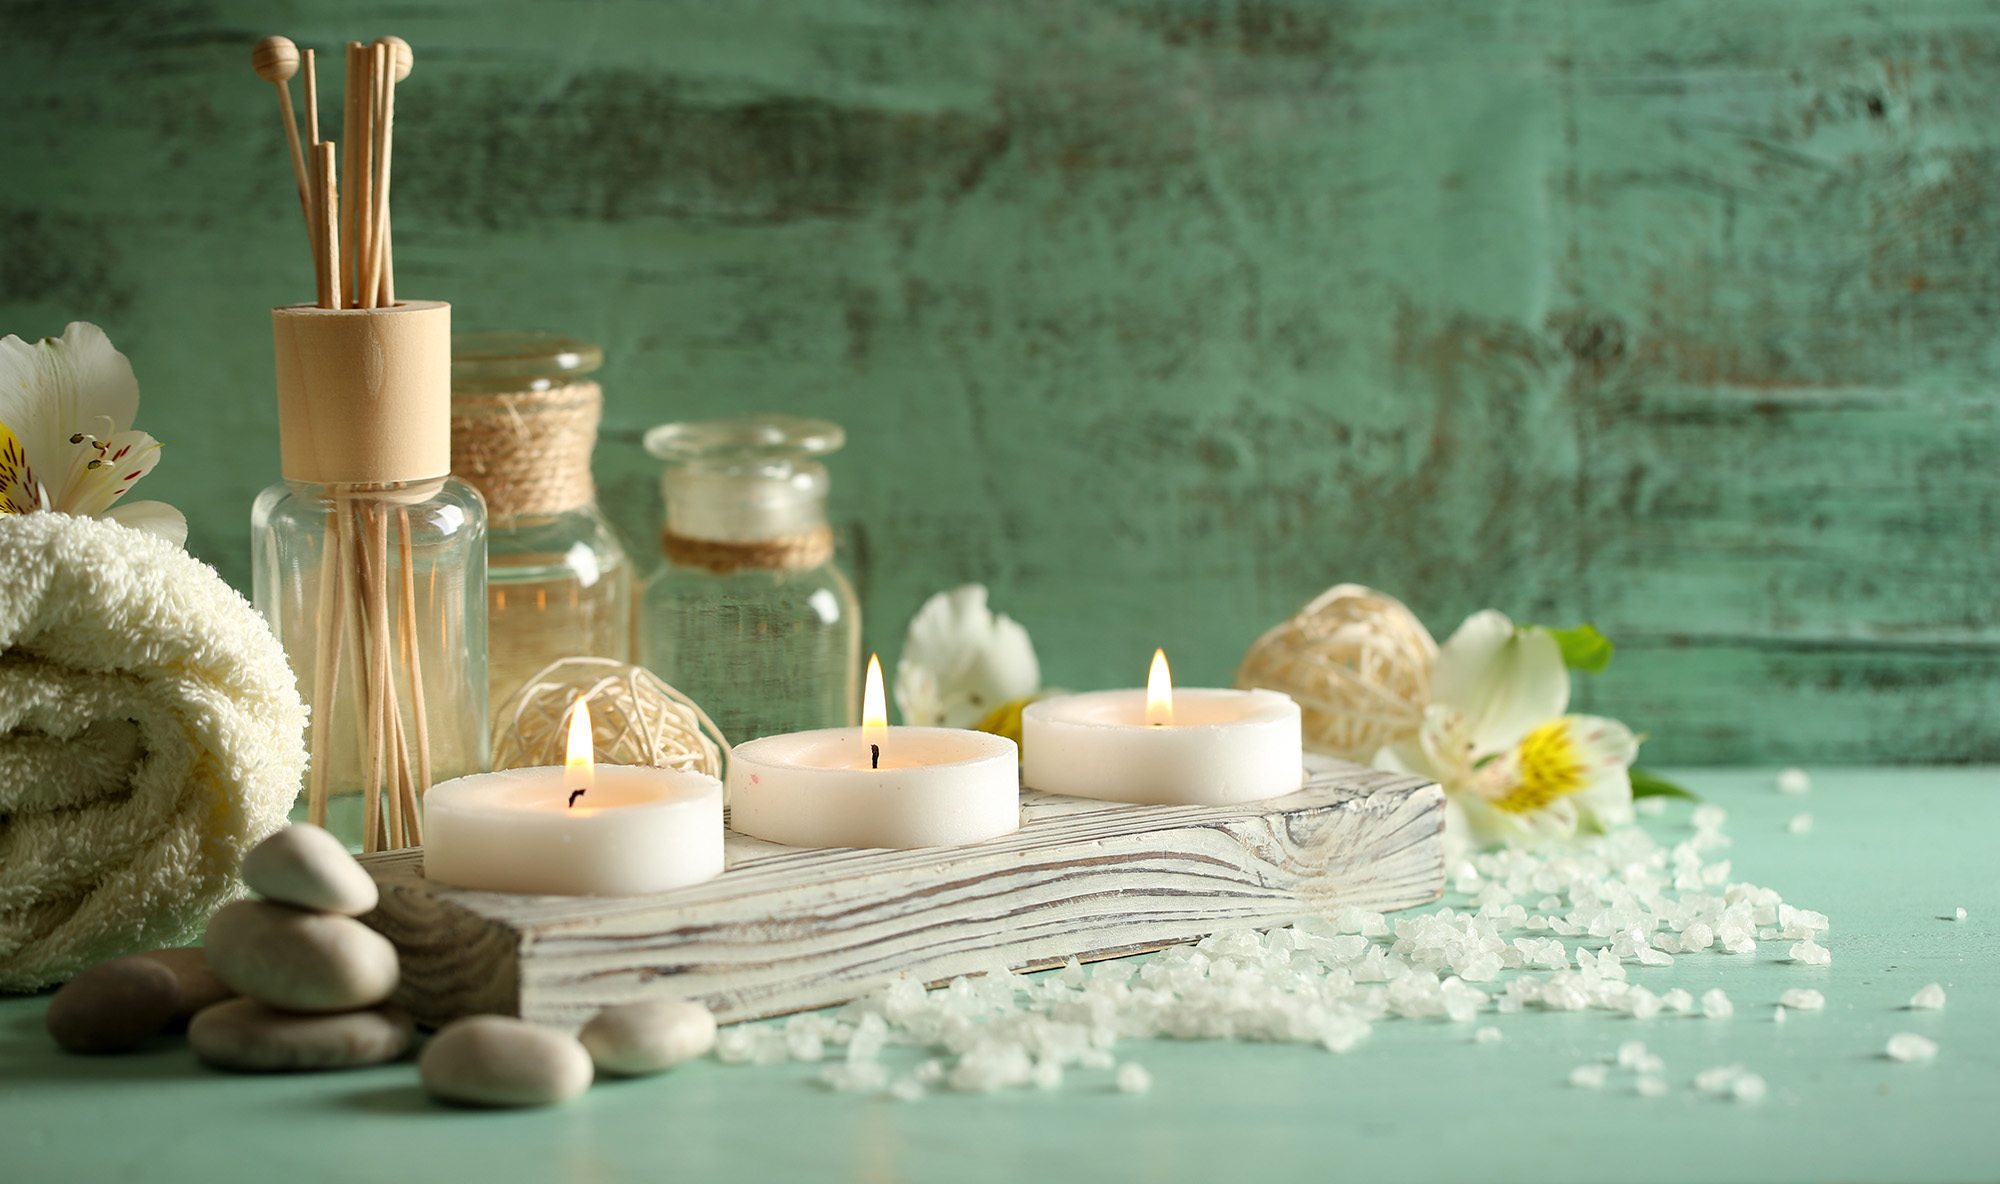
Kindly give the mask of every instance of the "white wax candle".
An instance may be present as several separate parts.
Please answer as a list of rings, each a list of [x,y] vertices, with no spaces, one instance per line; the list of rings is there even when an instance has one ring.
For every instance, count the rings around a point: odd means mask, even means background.
[[[882,729],[840,728],[771,736],[736,746],[728,767],[731,829],[770,841],[800,847],[904,848],[975,843],[1017,830],[1019,823],[1018,748],[1011,739],[968,730],[902,726]],[[870,734],[880,749],[879,767],[871,767]]]
[[[424,874],[431,880],[461,887],[530,894],[577,895],[636,895],[660,892],[708,880],[724,869],[722,784],[705,774],[643,767],[599,765],[587,775],[589,787],[569,804],[577,778],[560,767],[524,768],[467,776],[433,786],[424,799]]]
[[[1175,688],[1172,692],[1172,724],[1154,727],[1147,724],[1147,691],[1138,689],[1101,691],[1032,702],[1023,712],[1022,784],[1044,792],[1134,803],[1221,805],[1263,799],[1297,791],[1304,784],[1300,708],[1285,694],[1262,690]]]

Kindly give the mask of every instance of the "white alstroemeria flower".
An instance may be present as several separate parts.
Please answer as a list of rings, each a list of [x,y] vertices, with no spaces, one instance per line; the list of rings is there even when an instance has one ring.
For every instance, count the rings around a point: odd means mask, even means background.
[[[1599,717],[1566,714],[1570,689],[1558,642],[1545,628],[1517,629],[1505,615],[1489,609],[1468,619],[1441,649],[1432,680],[1433,697],[1417,734],[1377,753],[1376,764],[1436,779],[1447,793],[1447,859],[1499,842],[1534,843],[1573,836],[1582,824],[1606,827],[1630,822],[1633,814],[1629,770],[1640,742],[1622,722]]]
[[[112,505],[157,463],[160,444],[147,433],[131,430],[140,394],[128,359],[113,347],[101,329],[88,323],[72,322],[61,338],[45,338],[33,346],[12,334],[0,340],[0,513],[57,512],[108,519],[184,543],[187,522],[177,510],[159,501]]]
[[[1039,665],[1027,630],[1003,614],[995,614],[987,607],[987,588],[970,584],[932,596],[912,619],[897,668],[894,693],[904,724],[971,728],[1003,703],[1033,695],[1040,687]]]

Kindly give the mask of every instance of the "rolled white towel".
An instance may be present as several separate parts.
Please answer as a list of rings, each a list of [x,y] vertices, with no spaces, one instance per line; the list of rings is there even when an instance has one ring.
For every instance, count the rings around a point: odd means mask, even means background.
[[[113,956],[191,940],[215,908],[243,893],[235,871],[245,851],[285,823],[305,770],[305,709],[281,649],[258,614],[209,567],[157,536],[101,520],[37,511],[0,517],[0,990],[36,990]]]

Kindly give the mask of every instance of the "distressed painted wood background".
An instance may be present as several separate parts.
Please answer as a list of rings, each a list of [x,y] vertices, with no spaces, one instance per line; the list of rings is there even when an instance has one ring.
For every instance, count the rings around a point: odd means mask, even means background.
[[[398,98],[396,227],[401,291],[455,302],[460,327],[551,327],[605,342],[611,436],[599,457],[609,507],[642,534],[655,496],[635,432],[671,418],[778,409],[840,419],[853,442],[834,462],[835,508],[867,606],[869,644],[893,656],[906,618],[931,590],[977,579],[1035,633],[1051,683],[1131,685],[1163,642],[1184,682],[1224,683],[1248,640],[1329,582],[1357,580],[1403,595],[1440,634],[1481,605],[1553,624],[1591,618],[1621,643],[1620,660],[1580,698],[1649,732],[1651,761],[1916,760],[2000,758],[2000,548],[1995,529],[2000,212],[2000,14],[1992,4],[1762,1],[1030,0],[395,0],[0,0],[0,332],[55,334],[70,317],[97,320],[134,359],[145,395],[140,422],[169,444],[145,491],[187,509],[193,550],[245,585],[248,505],[277,472],[267,307],[310,297],[309,265],[270,90],[248,71],[248,44],[274,30],[321,47],[395,31],[415,44],[419,64]]]

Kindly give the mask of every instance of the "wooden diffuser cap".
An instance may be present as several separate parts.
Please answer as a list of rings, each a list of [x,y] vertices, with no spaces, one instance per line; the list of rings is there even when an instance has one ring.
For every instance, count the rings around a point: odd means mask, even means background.
[[[444,302],[408,301],[377,309],[330,309],[304,304],[273,309],[282,471],[286,480],[317,484],[378,484],[433,480],[450,472],[450,306]]]

